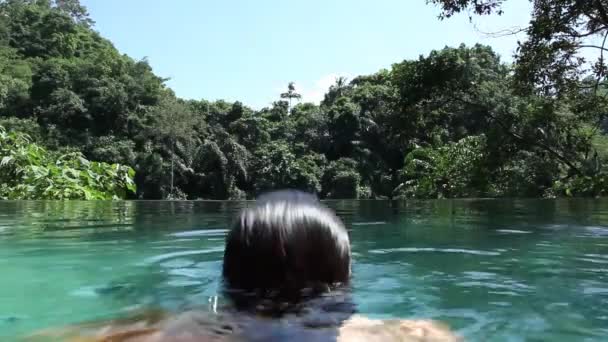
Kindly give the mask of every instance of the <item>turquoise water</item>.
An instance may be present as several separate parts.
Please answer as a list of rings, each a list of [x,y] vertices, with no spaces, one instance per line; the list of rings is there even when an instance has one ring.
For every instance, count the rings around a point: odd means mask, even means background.
[[[346,222],[350,231],[354,257],[354,299],[360,312],[373,317],[421,317],[442,320],[470,341],[608,341],[608,200],[469,200],[465,201],[394,202],[384,201],[339,201],[327,202]],[[217,294],[224,236],[234,214],[247,203],[233,202],[0,202],[0,341],[11,341],[22,335],[39,329],[96,319],[118,317],[138,308],[157,307],[174,310],[193,305],[208,307],[210,298]]]

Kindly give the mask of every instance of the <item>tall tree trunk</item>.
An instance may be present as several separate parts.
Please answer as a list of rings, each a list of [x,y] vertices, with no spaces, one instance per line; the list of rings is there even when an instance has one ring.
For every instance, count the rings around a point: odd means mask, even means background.
[[[171,167],[171,179],[170,192],[170,196],[173,196],[174,190],[174,168],[175,150],[175,142],[176,141],[172,140],[172,148]]]

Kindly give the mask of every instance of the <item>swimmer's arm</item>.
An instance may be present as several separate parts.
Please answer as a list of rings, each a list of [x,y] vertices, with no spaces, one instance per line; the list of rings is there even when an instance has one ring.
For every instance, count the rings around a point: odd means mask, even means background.
[[[47,342],[51,341],[64,342],[187,342],[210,341],[220,341],[228,335],[217,329],[217,323],[204,313],[192,311],[176,315],[170,315],[157,312],[144,312],[126,319],[89,323],[42,331],[21,340],[27,342]]]
[[[128,318],[78,324],[61,327],[45,329],[25,337],[20,340],[26,342],[47,342],[51,341],[64,342],[123,342],[156,341],[152,338],[157,335],[160,328],[169,317],[166,313],[156,310],[147,310],[130,315]]]
[[[459,342],[464,341],[452,332],[448,327],[438,322],[427,320],[374,320],[359,316],[353,316],[342,325],[339,330],[338,342],[352,342],[401,341],[406,342],[413,341],[432,341]]]

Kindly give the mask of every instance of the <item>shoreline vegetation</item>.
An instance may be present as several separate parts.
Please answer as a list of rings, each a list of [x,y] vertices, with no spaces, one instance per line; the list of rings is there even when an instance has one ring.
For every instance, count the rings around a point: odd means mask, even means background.
[[[235,200],[250,199],[267,190],[293,188],[315,193],[322,199],[379,199],[597,197],[608,194],[608,93],[603,45],[595,46],[602,53],[598,60],[580,60],[578,53],[589,45],[583,38],[608,35],[608,19],[599,1],[586,4],[572,0],[536,0],[526,41],[521,43],[513,65],[504,64],[489,45],[445,47],[413,60],[405,60],[370,75],[336,79],[320,104],[300,103],[300,96],[292,83],[274,104],[256,111],[239,102],[179,99],[145,60],[137,61],[123,54],[93,29],[94,23],[78,0],[0,0],[0,199],[186,199]],[[443,19],[467,10],[472,16],[500,13],[500,1],[468,1],[432,0],[430,5],[437,5]]]

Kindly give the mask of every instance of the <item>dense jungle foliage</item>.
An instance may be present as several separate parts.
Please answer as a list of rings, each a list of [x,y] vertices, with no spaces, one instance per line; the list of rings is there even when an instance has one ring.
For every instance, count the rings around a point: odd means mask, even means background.
[[[480,45],[443,48],[414,60],[404,60],[371,75],[337,79],[320,104],[304,103],[291,83],[272,106],[256,111],[239,102],[178,99],[145,60],[138,61],[119,53],[114,46],[92,29],[93,22],[77,0],[0,0],[0,124],[10,132],[26,133],[49,153],[42,165],[70,166],[86,173],[85,159],[99,161],[100,175],[113,167],[120,176],[109,175],[108,182],[129,178],[134,168],[137,191],[133,198],[243,199],[268,189],[288,187],[312,191],[325,198],[407,198],[601,196],[608,192],[608,158],[606,70],[603,58],[603,45],[595,47],[602,52],[599,61],[586,61],[576,54],[586,42],[576,37],[608,35],[608,20],[603,7],[576,8],[574,0],[536,0],[527,40],[520,47],[515,65],[506,65],[490,47]],[[432,0],[443,12],[443,18],[467,10],[483,15],[500,10],[500,1]],[[1,177],[0,195],[40,186],[35,176],[22,176],[9,181]],[[78,195],[83,198],[104,198],[97,190]],[[127,180],[119,186],[125,194],[134,189]],[[7,149],[4,139],[0,150]],[[65,164],[59,156],[68,156]]]
[[[55,200],[75,199],[96,200],[124,199],[129,191],[135,193],[135,185],[132,179],[135,170],[127,166],[88,161],[79,151],[62,155],[47,151],[31,141],[28,135],[17,132],[8,132],[0,125],[0,199],[19,200],[27,199],[36,200],[50,199]]]

